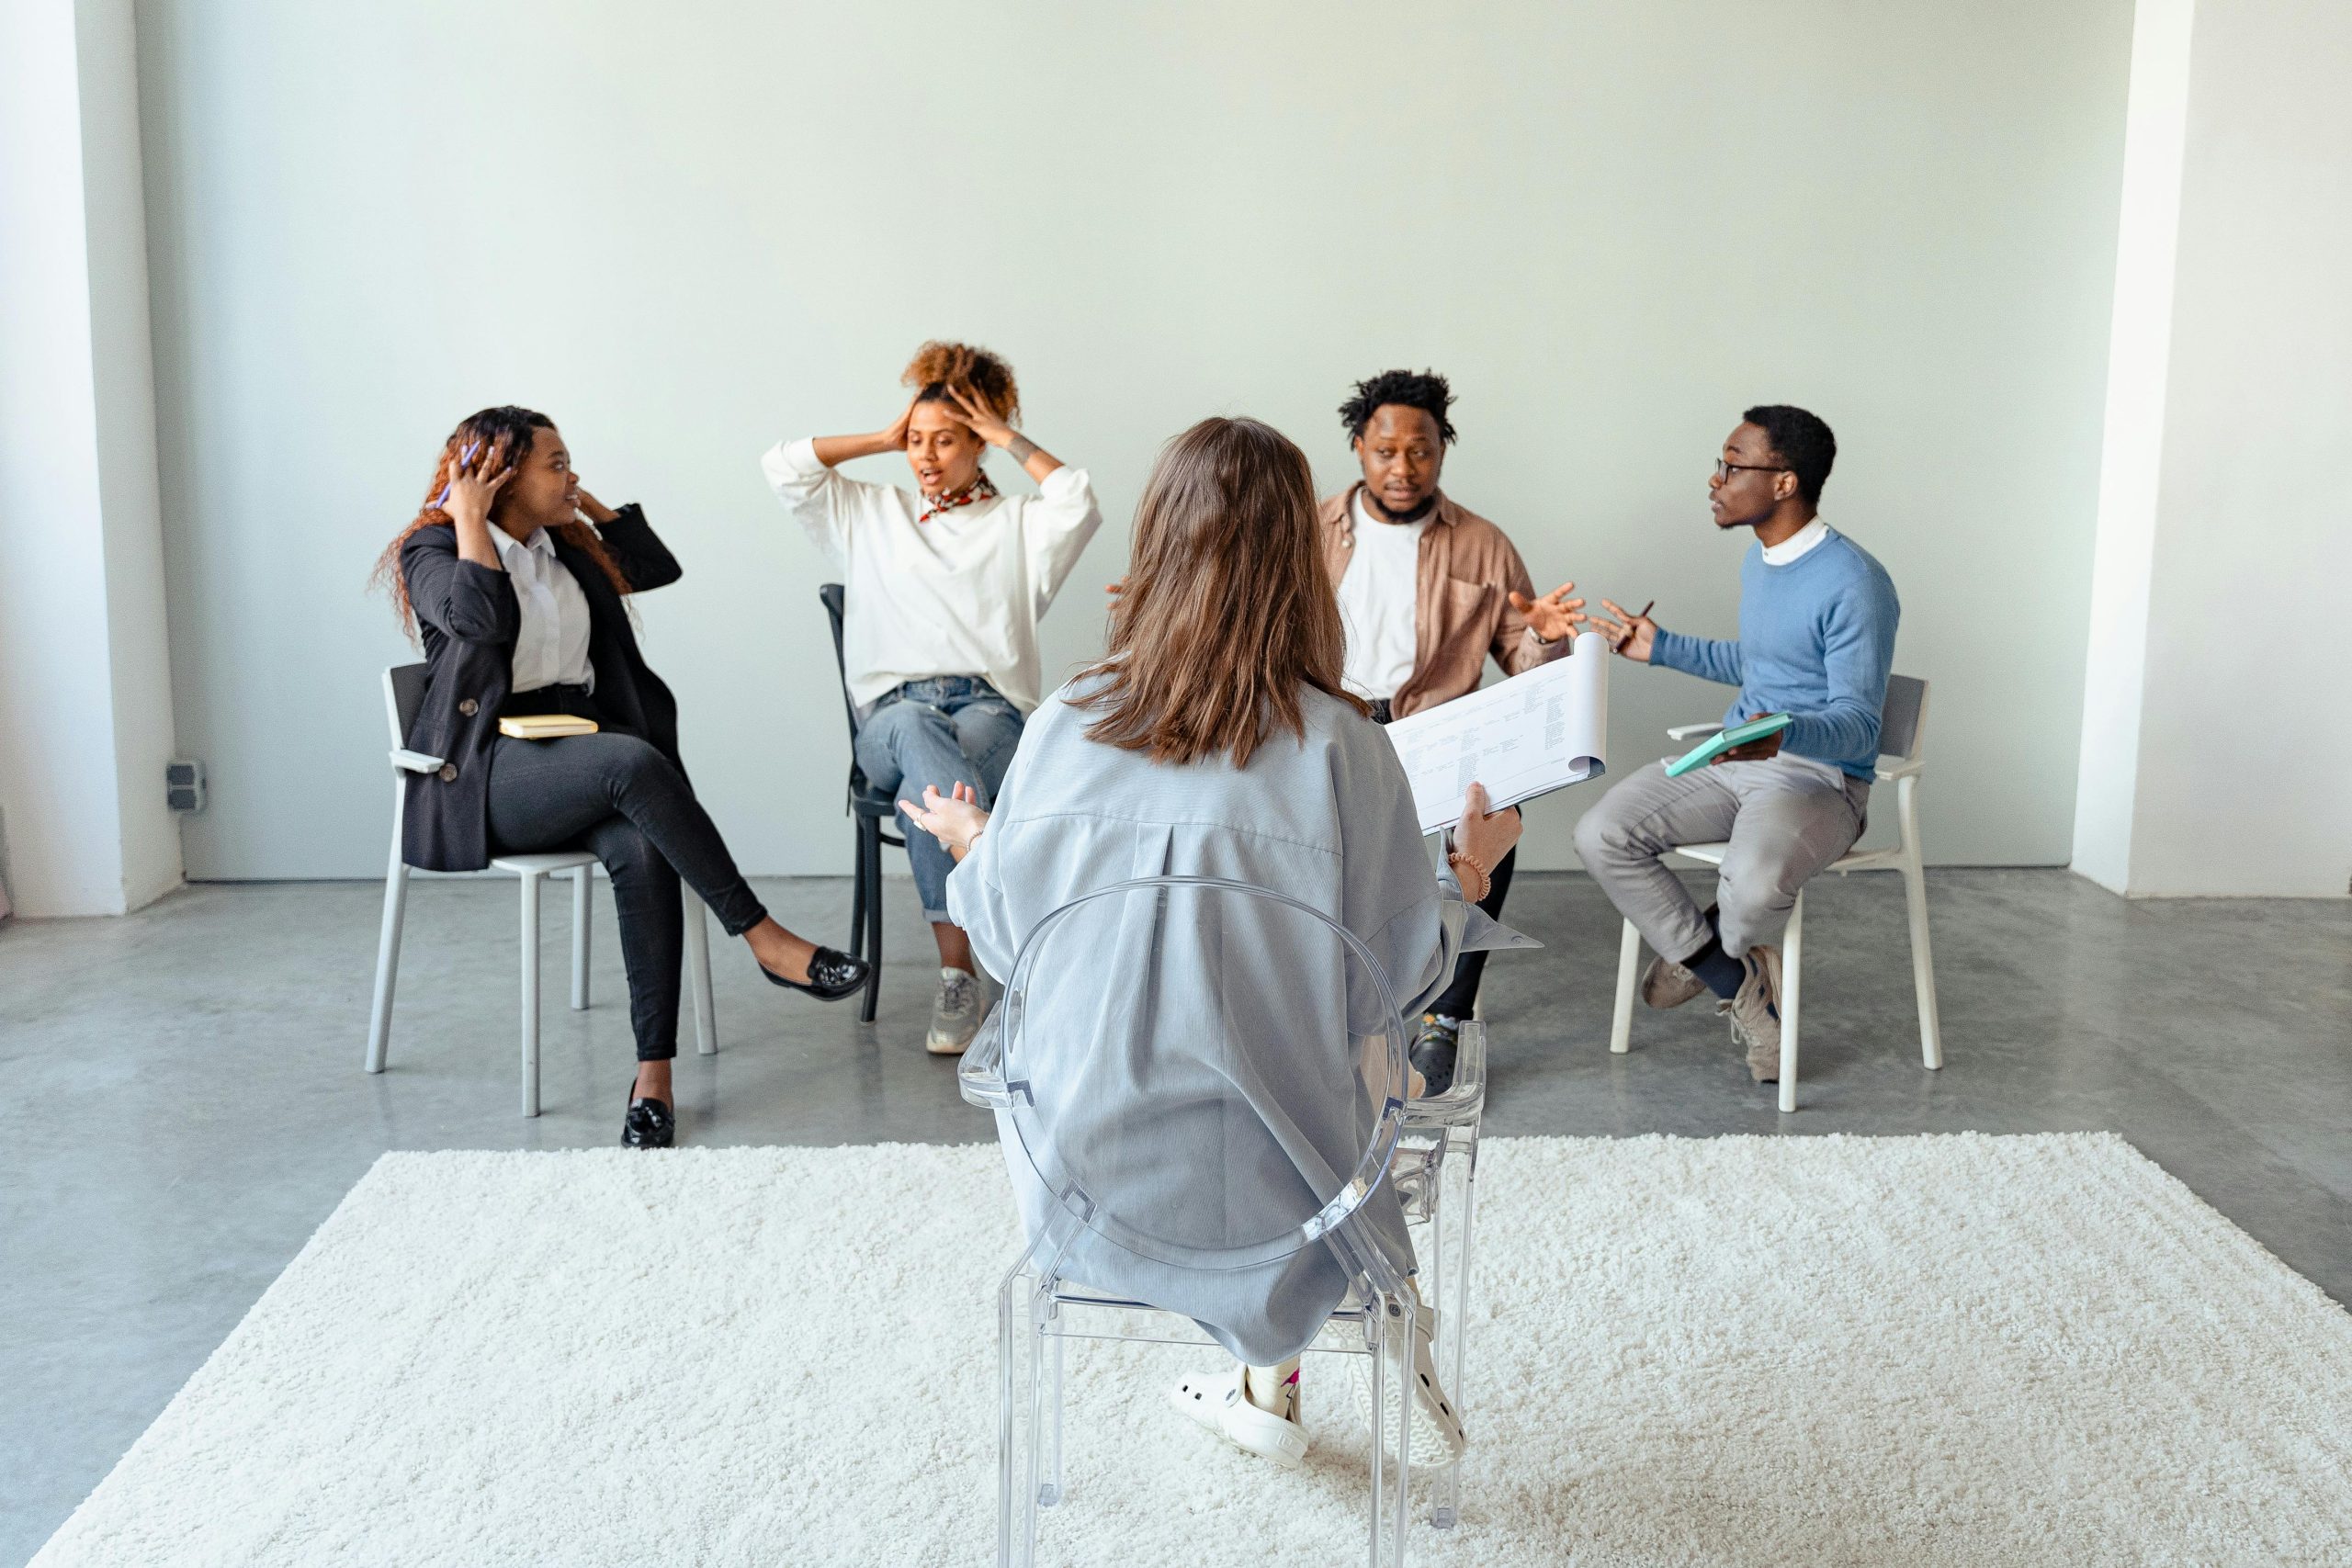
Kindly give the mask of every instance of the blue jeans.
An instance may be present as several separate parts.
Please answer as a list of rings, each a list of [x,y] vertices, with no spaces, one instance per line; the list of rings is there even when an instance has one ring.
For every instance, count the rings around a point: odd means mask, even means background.
[[[872,788],[919,803],[926,784],[946,795],[958,781],[974,786],[981,807],[991,808],[1024,726],[1023,714],[984,680],[978,677],[950,676],[910,682],[882,696],[860,727],[853,750]],[[908,845],[913,875],[926,919],[935,924],[952,924],[945,910],[945,883],[955,863],[949,852],[899,814],[897,820]]]

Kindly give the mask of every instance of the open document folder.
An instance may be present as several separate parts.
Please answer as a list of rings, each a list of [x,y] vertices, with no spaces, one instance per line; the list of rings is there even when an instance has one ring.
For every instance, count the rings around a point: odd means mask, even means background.
[[[1604,773],[1609,642],[1596,632],[1577,636],[1571,652],[1537,668],[1389,725],[1386,731],[1405,765],[1423,832],[1436,833],[1459,822],[1465,791],[1473,782],[1484,784],[1497,810]]]

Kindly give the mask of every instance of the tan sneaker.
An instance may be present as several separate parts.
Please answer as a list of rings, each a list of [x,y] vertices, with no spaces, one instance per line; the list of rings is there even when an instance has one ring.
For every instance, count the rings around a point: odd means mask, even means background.
[[[1753,948],[1743,961],[1747,975],[1736,997],[1717,1003],[1717,1012],[1728,1018],[1734,1041],[1744,1047],[1752,1079],[1760,1084],[1777,1082],[1780,1068],[1781,1026],[1777,1010],[1780,989],[1781,952],[1776,946]]]
[[[925,1042],[926,1052],[937,1055],[959,1055],[976,1036],[989,1007],[977,976],[959,968],[944,967]]]
[[[1642,1000],[1652,1009],[1668,1010],[1681,1005],[1704,992],[1707,988],[1704,982],[1687,967],[1662,955],[1654,955],[1640,978],[1639,990]]]

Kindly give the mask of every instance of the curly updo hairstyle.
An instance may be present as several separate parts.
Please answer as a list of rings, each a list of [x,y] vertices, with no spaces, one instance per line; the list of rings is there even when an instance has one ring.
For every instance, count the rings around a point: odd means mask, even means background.
[[[948,401],[948,387],[962,386],[980,400],[992,413],[1012,426],[1019,423],[1019,396],[1013,370],[1002,357],[984,347],[934,339],[921,345],[902,374],[902,385],[915,389],[917,401]]]

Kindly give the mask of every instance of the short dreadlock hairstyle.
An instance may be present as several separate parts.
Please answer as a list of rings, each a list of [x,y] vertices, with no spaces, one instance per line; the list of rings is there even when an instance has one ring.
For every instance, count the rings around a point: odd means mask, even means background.
[[[1445,378],[1435,373],[1389,369],[1355,384],[1353,395],[1340,406],[1339,414],[1351,442],[1361,439],[1372,417],[1381,406],[1393,404],[1419,409],[1430,414],[1438,426],[1442,445],[1452,445],[1457,434],[1446,413],[1454,399]]]

